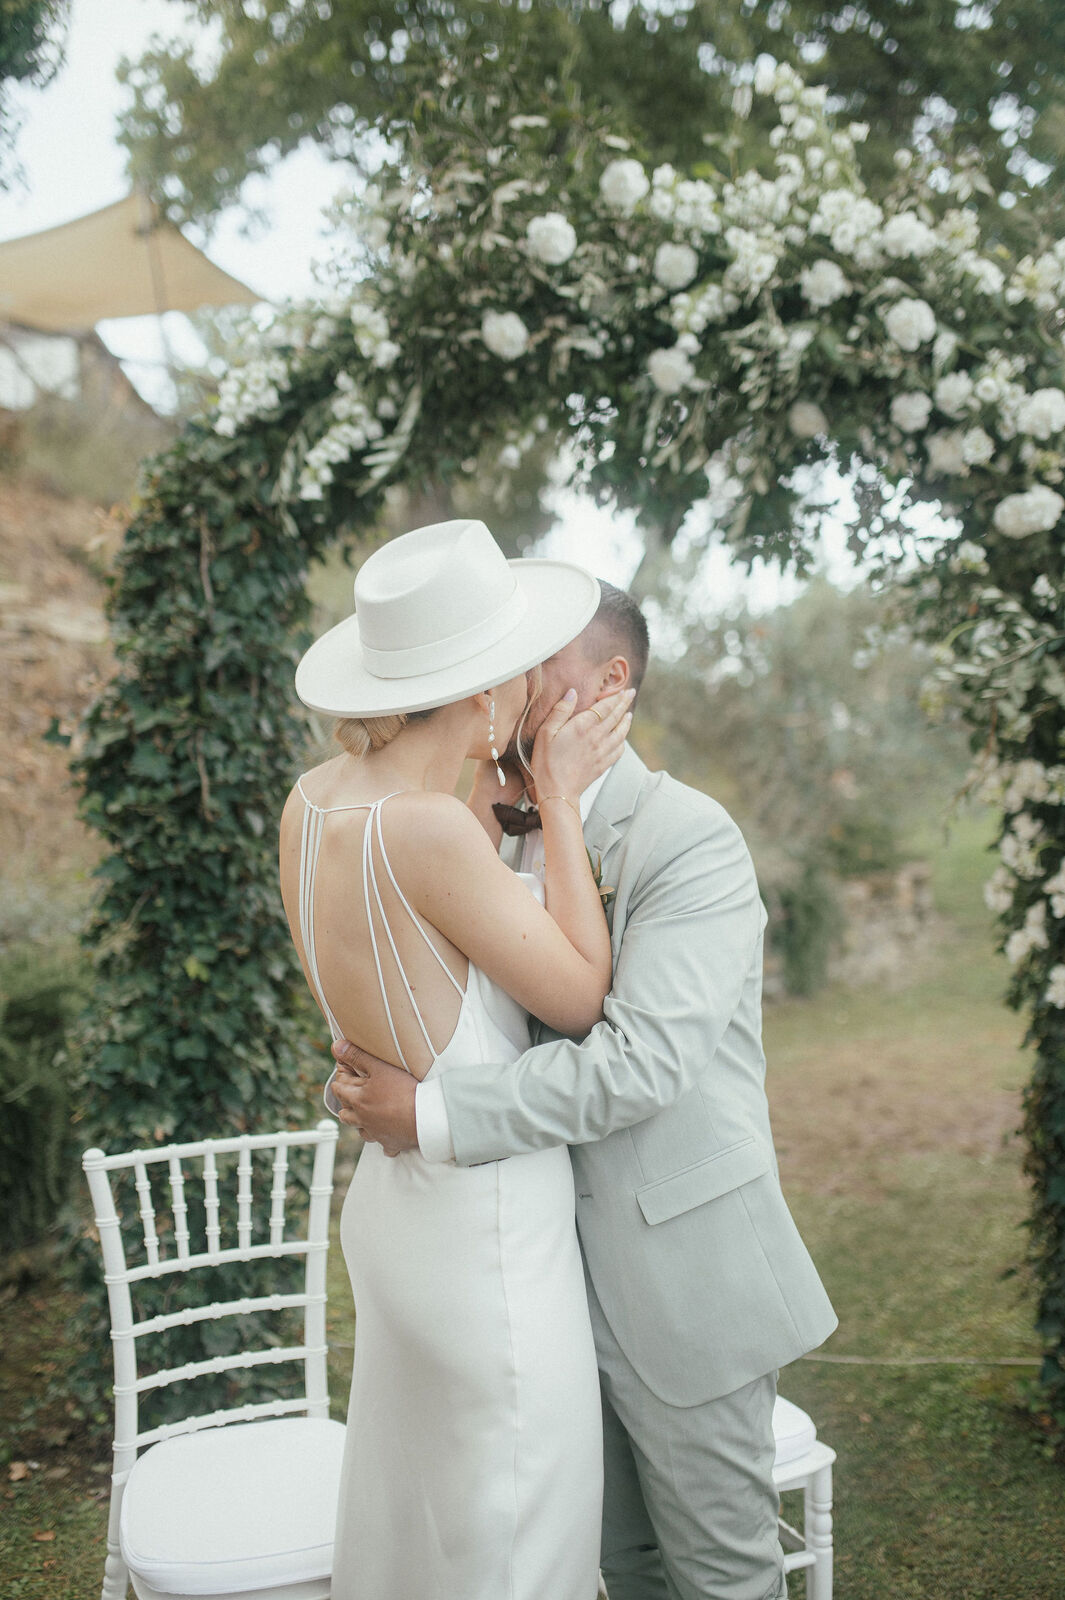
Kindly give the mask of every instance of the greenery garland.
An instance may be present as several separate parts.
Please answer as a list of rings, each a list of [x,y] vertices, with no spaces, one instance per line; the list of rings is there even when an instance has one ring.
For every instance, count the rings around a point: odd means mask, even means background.
[[[985,792],[1003,803],[1002,862],[988,890],[1014,970],[1011,1002],[1027,1012],[1036,1065],[1025,1108],[1045,1397],[1065,1425],[1065,576],[1061,545],[1065,459],[1065,242],[1018,262],[983,235],[973,198],[988,186],[976,167],[929,170],[903,149],[893,190],[877,203],[864,190],[855,154],[865,130],[833,126],[824,95],[786,67],[765,68],[753,88],[777,103],[770,171],[648,172],[620,135],[557,104],[515,115],[500,86],[441,91],[375,189],[338,207],[351,224],[350,257],[316,305],[290,308],[247,336],[247,360],[222,380],[217,408],[153,466],[126,544],[112,603],[120,669],[86,719],[75,769],[85,789],[84,814],[112,847],[92,936],[98,953],[96,1008],[85,1041],[92,1138],[118,1144],[306,1118],[301,991],[279,906],[274,855],[276,818],[304,742],[291,690],[307,563],[344,529],[370,526],[387,485],[465,474],[487,454],[509,472],[543,433],[560,438],[576,477],[602,499],[636,508],[649,542],[665,550],[697,501],[743,561],[763,556],[806,566],[813,542],[817,469],[835,462],[858,472],[854,551],[876,562],[880,581],[906,589],[916,631],[935,647],[929,698],[960,693]],[[920,501],[938,503],[947,524],[914,514]]]

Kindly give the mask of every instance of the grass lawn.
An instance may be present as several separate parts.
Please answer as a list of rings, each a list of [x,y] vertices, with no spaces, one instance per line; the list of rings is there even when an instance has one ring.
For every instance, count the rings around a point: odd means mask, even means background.
[[[784,1371],[781,1391],[810,1411],[839,1456],[836,1472],[837,1600],[1058,1600],[1065,1592],[1065,1474],[1044,1457],[1038,1436],[1016,1406],[1016,1385],[1035,1356],[1031,1301],[1020,1279],[1002,1276],[1022,1255],[1025,1197],[1016,1129],[1026,1065],[1017,1047],[1021,1021],[1001,1006],[1005,968],[990,950],[990,922],[979,893],[988,870],[983,823],[959,823],[947,844],[930,840],[942,928],[931,949],[917,954],[911,981],[896,990],[828,991],[809,1001],[787,1001],[766,1014],[770,1093],[785,1190],[838,1308],[841,1326],[823,1352]],[[96,1600],[102,1568],[107,1466],[99,1453],[83,1445],[60,1401],[49,1400],[19,1427],[21,1407],[62,1371],[67,1304],[53,1285],[41,1283],[0,1303],[0,1419],[5,1501],[0,1519],[1,1600]],[[331,1381],[335,1412],[341,1416],[351,1359],[352,1314],[339,1250],[330,1264]]]

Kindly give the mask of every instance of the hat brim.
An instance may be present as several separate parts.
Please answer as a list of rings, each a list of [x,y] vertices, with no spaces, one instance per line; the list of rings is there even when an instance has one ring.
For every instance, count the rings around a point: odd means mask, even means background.
[[[384,678],[369,671],[363,659],[357,614],[345,619],[315,641],[297,666],[295,685],[300,700],[313,710],[335,717],[371,717],[423,710],[452,703],[513,678],[545,660],[574,639],[594,616],[601,596],[597,579],[580,567],[558,561],[530,558],[509,561],[528,604],[524,617],[504,637],[489,648],[452,667],[407,678]]]

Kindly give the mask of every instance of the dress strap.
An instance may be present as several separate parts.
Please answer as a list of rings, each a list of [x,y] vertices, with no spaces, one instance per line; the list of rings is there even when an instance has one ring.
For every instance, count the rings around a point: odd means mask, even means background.
[[[393,1043],[400,1061],[406,1069],[410,1069],[399,1041],[384,979],[370,898],[372,895],[397,971],[425,1044],[435,1061],[437,1054],[401,959],[382,899],[374,857],[375,844],[393,888],[409,918],[433,957],[461,998],[464,990],[427,934],[399,885],[387,856],[381,822],[382,799],[374,804],[363,835],[363,885],[371,944],[381,997]]]
[[[316,876],[326,816],[334,812],[365,810],[369,812],[362,839],[362,875],[367,924],[382,1003],[396,1054],[404,1069],[411,1071],[399,1041],[384,977],[374,915],[375,907],[399,976],[425,1044],[435,1062],[437,1055],[398,950],[381,894],[375,859],[375,847],[396,895],[427,948],[460,997],[466,993],[428,935],[400,887],[387,856],[381,822],[381,810],[385,802],[401,790],[373,802],[324,808],[309,799],[299,778],[296,786],[304,802],[299,875],[299,920],[302,943],[314,988],[334,1041],[344,1036],[324,994],[318,967],[314,929]]]

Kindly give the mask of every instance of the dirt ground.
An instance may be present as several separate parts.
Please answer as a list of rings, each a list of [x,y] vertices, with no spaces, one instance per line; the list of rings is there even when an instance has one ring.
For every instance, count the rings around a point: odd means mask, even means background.
[[[122,534],[120,518],[84,501],[66,500],[7,481],[0,481],[0,708],[0,737],[6,758],[0,768],[0,869],[8,885],[59,884],[83,873],[95,857],[95,845],[75,818],[75,796],[70,786],[64,749],[42,741],[53,716],[68,730],[100,685],[110,661],[103,607],[107,565]]]

